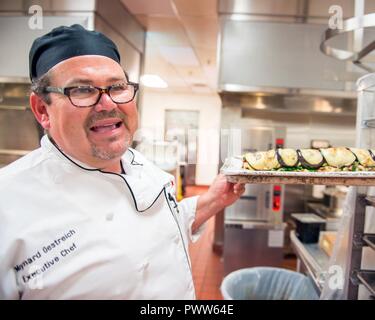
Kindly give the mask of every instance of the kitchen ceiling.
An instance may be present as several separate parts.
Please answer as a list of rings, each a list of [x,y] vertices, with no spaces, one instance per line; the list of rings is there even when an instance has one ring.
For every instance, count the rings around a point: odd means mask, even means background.
[[[120,0],[144,27],[147,31],[145,62],[143,73],[158,75],[168,83],[170,92],[187,92],[208,93],[217,91],[217,43],[219,31],[219,20],[218,13],[226,15],[245,15],[252,20],[275,21],[318,23],[326,24],[330,15],[327,9],[332,5],[339,5],[343,10],[344,19],[354,16],[354,0],[217,0]],[[375,12],[375,0],[365,0],[365,13]]]
[[[169,84],[169,90],[176,92],[185,92],[208,93],[216,92],[217,78],[216,50],[219,25],[218,26],[217,0],[120,0],[144,27],[147,31],[144,73],[158,75]]]

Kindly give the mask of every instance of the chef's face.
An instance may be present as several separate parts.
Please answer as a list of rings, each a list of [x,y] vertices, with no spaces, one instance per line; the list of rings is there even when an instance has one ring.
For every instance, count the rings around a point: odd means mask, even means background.
[[[97,104],[91,107],[79,108],[73,105],[67,96],[57,93],[51,93],[51,104],[46,109],[48,121],[41,122],[44,128],[48,130],[50,135],[63,151],[81,161],[96,167],[105,168],[112,161],[118,161],[130,145],[137,126],[138,115],[134,100],[124,104],[119,104],[112,101],[108,94],[103,93]],[[67,87],[87,85],[98,87],[105,87],[127,81],[121,66],[112,59],[101,56],[78,56],[64,61],[51,68],[51,86],[58,87]]]

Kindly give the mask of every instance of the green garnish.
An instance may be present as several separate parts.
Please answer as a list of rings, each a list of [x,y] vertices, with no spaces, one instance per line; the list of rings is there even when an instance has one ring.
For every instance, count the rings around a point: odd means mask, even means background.
[[[299,171],[306,169],[301,166],[297,166],[299,167],[284,167],[277,169],[272,169],[275,171],[284,171],[288,172]]]
[[[352,166],[352,171],[357,171],[358,166],[358,162],[354,162],[354,164]]]

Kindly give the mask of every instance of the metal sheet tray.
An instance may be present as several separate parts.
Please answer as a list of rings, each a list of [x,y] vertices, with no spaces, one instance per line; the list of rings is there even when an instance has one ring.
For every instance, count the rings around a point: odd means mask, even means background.
[[[375,171],[369,172],[364,171],[358,172],[351,172],[347,171],[337,172],[297,172],[275,171],[251,171],[242,169],[242,159],[239,157],[234,157],[232,158],[228,158],[220,170],[220,172],[226,176],[228,181],[233,182],[256,184],[256,183],[273,184],[307,184],[330,185],[375,186]]]

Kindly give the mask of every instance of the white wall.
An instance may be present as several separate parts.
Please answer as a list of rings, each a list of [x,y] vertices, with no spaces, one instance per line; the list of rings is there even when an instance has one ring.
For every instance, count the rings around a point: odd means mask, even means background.
[[[144,89],[139,103],[142,107],[140,122],[140,128],[143,132],[153,133],[155,138],[163,140],[165,123],[165,110],[190,110],[199,111],[198,155],[196,173],[196,185],[209,185],[218,173],[219,149],[219,139],[221,106],[221,102],[217,94],[172,93],[167,89],[158,91],[149,89]]]

